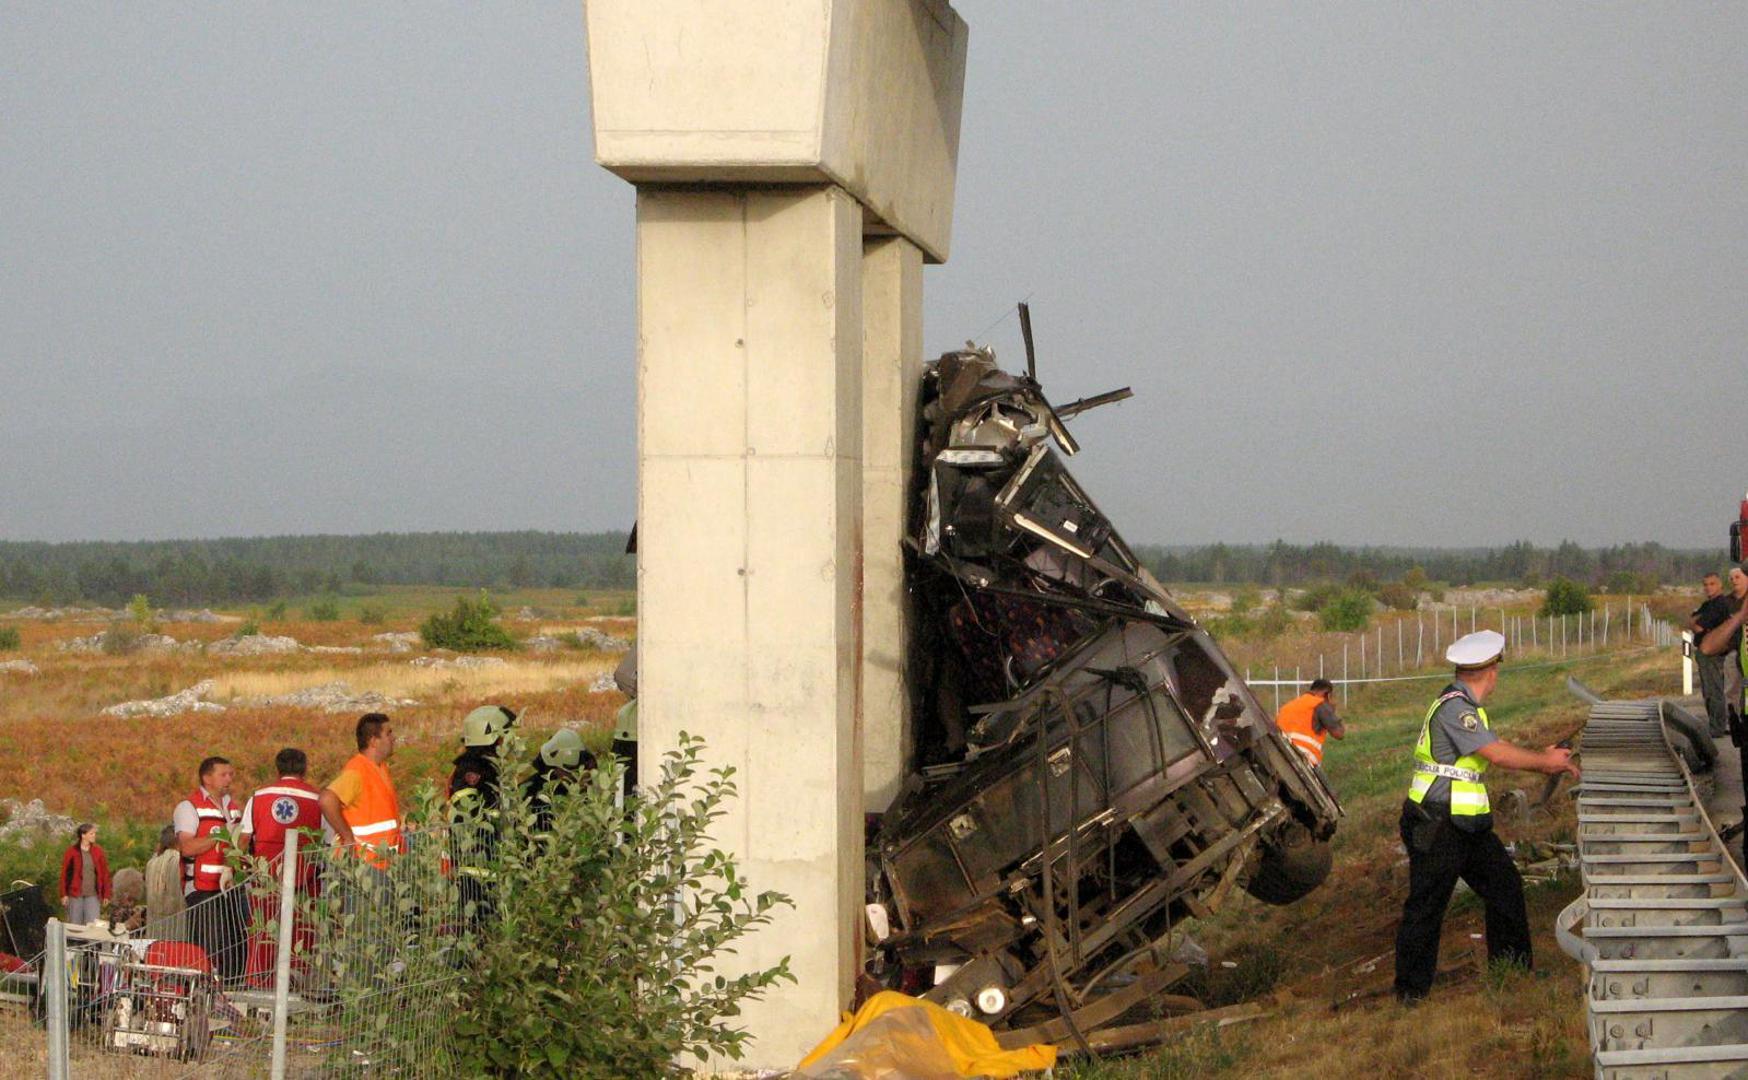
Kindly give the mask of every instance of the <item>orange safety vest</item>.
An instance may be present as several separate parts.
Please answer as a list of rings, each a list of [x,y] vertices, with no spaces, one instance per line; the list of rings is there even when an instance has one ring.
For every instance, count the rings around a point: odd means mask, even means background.
[[[373,852],[390,849],[400,850],[402,846],[397,794],[386,767],[375,762],[362,753],[357,753],[347,762],[341,772],[351,771],[357,773],[361,781],[360,795],[354,803],[342,808],[342,816],[362,850]],[[370,860],[381,866],[383,859],[378,855]]]
[[[1315,730],[1314,717],[1316,709],[1326,701],[1322,696],[1307,693],[1290,701],[1281,708],[1276,720],[1278,726],[1290,741],[1316,765],[1321,765],[1325,733]]]

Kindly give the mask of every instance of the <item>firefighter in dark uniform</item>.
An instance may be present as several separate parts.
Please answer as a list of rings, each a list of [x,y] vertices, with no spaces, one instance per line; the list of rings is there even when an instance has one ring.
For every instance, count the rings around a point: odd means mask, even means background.
[[[1489,630],[1470,634],[1453,643],[1445,656],[1455,667],[1455,680],[1431,703],[1414,749],[1412,781],[1399,826],[1410,864],[1410,887],[1396,941],[1395,993],[1404,1003],[1416,1003],[1429,993],[1437,966],[1441,922],[1456,882],[1460,877],[1484,902],[1488,959],[1531,965],[1531,944],[1521,876],[1494,831],[1484,775],[1491,764],[1510,769],[1579,775],[1569,750],[1557,747],[1538,752],[1515,746],[1492,733],[1483,703],[1495,687],[1506,641],[1502,634]]]

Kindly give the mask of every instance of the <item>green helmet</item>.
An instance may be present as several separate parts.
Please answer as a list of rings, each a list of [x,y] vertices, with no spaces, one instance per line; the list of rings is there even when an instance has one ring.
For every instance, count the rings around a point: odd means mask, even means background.
[[[576,731],[568,728],[561,728],[542,745],[540,752],[540,760],[550,768],[576,769],[582,761],[586,752],[582,738]]]
[[[468,747],[487,747],[495,745],[516,719],[516,714],[503,706],[489,705],[476,708],[465,717],[462,728],[462,743]]]

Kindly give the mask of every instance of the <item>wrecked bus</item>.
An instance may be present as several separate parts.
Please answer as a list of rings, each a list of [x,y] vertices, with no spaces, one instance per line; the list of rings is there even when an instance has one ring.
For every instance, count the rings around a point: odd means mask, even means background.
[[[1315,888],[1329,872],[1328,840],[1342,811],[1322,775],[1292,748],[1214,642],[1146,570],[1062,462],[1079,450],[1064,421],[1094,405],[1128,396],[1122,391],[1055,409],[1043,395],[1029,354],[1027,376],[1001,371],[991,350],[967,348],[928,364],[923,381],[909,575],[912,610],[913,761],[905,789],[875,828],[868,847],[869,979],[882,986],[908,989],[1022,1039],[1077,1039],[1162,993],[1187,971],[1167,955],[1173,925],[1209,913],[1238,888],[1268,903],[1287,904]]]

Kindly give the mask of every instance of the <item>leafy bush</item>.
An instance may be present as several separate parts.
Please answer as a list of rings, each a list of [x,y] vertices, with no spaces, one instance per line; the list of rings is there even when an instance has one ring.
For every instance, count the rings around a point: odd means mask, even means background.
[[[386,611],[381,605],[364,605],[360,610],[358,618],[363,625],[382,625],[386,619]]]
[[[0,651],[18,650],[22,643],[20,631],[15,627],[0,627]]]
[[[1291,628],[1294,620],[1288,609],[1277,600],[1263,611],[1255,620],[1255,632],[1259,638],[1270,639],[1278,637]]]
[[[573,630],[564,632],[558,635],[558,640],[567,648],[580,650],[585,647],[580,635],[578,632]]]
[[[284,620],[288,611],[288,605],[284,598],[276,601],[266,609],[265,615],[267,619],[274,621]]]
[[[587,594],[578,592],[574,598],[574,606],[582,608],[588,607],[590,603],[590,599]]]
[[[515,649],[518,644],[508,631],[495,621],[499,610],[482,590],[478,601],[473,601],[463,596],[456,599],[454,608],[450,612],[433,614],[421,624],[419,632],[424,643],[430,648],[446,648],[467,652],[489,649]]]
[[[461,994],[454,1029],[460,1041],[460,1074],[531,1077],[657,1077],[675,1075],[680,1055],[741,1056],[747,1035],[729,1022],[744,1004],[791,976],[786,960],[774,967],[731,977],[716,973],[716,959],[791,900],[776,892],[753,893],[730,855],[710,847],[709,831],[736,792],[731,769],[703,770],[701,740],[681,734],[679,748],[664,755],[660,780],[621,811],[615,805],[622,767],[604,767],[574,787],[558,786],[532,806],[520,782],[531,773],[531,756],[513,739],[505,762],[496,824],[465,816],[457,829],[494,829],[490,916],[478,923],[475,967]]]
[[[1545,599],[1540,611],[1541,616],[1578,615],[1588,613],[1593,606],[1589,590],[1582,584],[1563,577],[1557,577],[1548,586]]]
[[[317,600],[310,605],[305,613],[311,621],[337,621],[340,617],[340,609],[337,600],[331,597],[324,597]]]
[[[251,618],[241,624],[234,633],[233,637],[239,640],[248,637],[260,635],[260,627],[257,619]]]
[[[1388,582],[1377,589],[1377,599],[1387,607],[1394,610],[1405,611],[1415,610],[1418,605],[1418,593],[1405,582]]]
[[[1233,614],[1242,615],[1248,615],[1262,604],[1260,590],[1254,585],[1246,585],[1239,588],[1234,594],[1230,609]]]
[[[634,596],[622,602],[617,609],[616,614],[621,617],[634,617],[637,613],[637,604],[636,597]]]
[[[1348,576],[1346,584],[1348,589],[1374,593],[1379,589],[1380,585],[1377,574],[1367,569],[1359,569],[1354,571]]]
[[[141,646],[146,630],[136,623],[124,622],[115,622],[103,634],[101,640],[101,650],[108,655],[127,655],[136,652]]]
[[[1341,587],[1329,582],[1319,582],[1309,586],[1293,600],[1293,606],[1298,610],[1310,612],[1319,612],[1344,591]]]
[[[128,605],[129,616],[141,630],[148,633],[155,632],[156,628],[153,618],[153,610],[146,594],[141,593],[133,596]]]
[[[1374,601],[1368,593],[1360,590],[1346,590],[1332,597],[1318,611],[1323,628],[1328,631],[1347,632],[1362,630],[1369,626],[1374,610]]]

